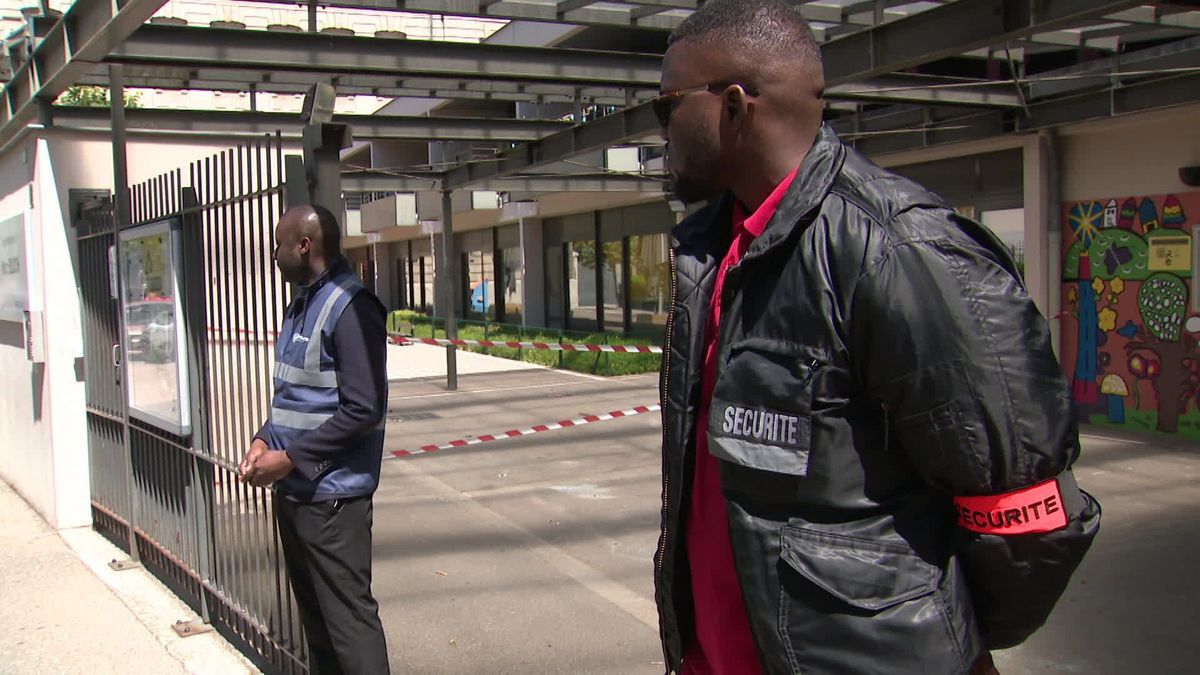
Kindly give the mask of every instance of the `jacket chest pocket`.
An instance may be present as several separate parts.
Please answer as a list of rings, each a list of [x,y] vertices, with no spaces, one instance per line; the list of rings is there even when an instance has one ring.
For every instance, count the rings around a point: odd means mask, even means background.
[[[710,453],[726,461],[753,469],[795,476],[807,476],[811,443],[813,387],[821,369],[828,363],[828,351],[823,348],[764,338],[747,338],[732,344],[729,359],[717,381],[709,411],[708,437]]]

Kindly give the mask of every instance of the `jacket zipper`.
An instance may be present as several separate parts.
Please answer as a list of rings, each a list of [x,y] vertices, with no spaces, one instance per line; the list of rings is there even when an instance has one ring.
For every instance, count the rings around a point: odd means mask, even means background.
[[[673,328],[676,312],[678,282],[676,256],[674,249],[668,248],[671,297],[666,325],[662,389],[662,407],[664,411],[663,430],[663,447],[665,452],[668,446],[668,429],[666,415],[669,403],[670,359]],[[663,522],[661,523],[660,544],[656,563],[658,579],[662,579],[665,553],[667,546],[667,518],[669,518],[669,489],[670,483],[669,460],[664,454],[662,502]],[[670,671],[672,666],[669,662],[666,669]]]

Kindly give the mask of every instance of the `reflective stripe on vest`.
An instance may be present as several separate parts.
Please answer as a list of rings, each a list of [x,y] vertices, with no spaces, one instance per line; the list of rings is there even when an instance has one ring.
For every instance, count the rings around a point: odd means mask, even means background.
[[[298,368],[282,362],[276,362],[274,373],[275,378],[294,385],[329,388],[338,386],[338,371],[332,371],[310,370],[306,368]]]
[[[334,413],[301,412],[272,407],[270,415],[272,423],[279,427],[302,430],[310,430],[315,429],[332,417]]]

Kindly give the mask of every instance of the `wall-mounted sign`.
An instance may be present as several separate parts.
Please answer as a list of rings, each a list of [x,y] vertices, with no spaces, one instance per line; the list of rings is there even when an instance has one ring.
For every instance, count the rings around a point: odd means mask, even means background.
[[[25,227],[25,215],[18,215],[0,221],[0,320],[18,322],[25,322],[25,313],[29,308]]]
[[[1173,230],[1162,230],[1163,234],[1158,234],[1146,237],[1148,246],[1148,270],[1190,274],[1192,261],[1192,241],[1189,233]]]
[[[178,435],[185,435],[191,432],[184,317],[181,296],[182,280],[180,275],[181,249],[178,218],[124,230],[120,235],[121,303],[125,318],[124,340],[127,393],[130,415]]]

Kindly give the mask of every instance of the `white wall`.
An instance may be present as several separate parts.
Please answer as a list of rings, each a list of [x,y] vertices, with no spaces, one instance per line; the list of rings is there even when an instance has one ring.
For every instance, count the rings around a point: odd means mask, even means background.
[[[1162,194],[1188,189],[1178,178],[1179,167],[1200,165],[1200,105],[1196,105],[1060,129],[1062,180],[1061,200],[1066,202],[1083,200],[1115,195]]]
[[[12,486],[51,523],[57,522],[57,505],[51,449],[50,396],[47,369],[29,362],[25,353],[23,325],[15,322],[0,322],[0,380],[5,383],[0,403],[0,477]],[[44,266],[37,260],[38,235],[34,178],[36,163],[36,139],[29,137],[0,158],[0,220],[24,214],[29,218],[26,241],[26,267],[28,271],[31,309],[41,304],[41,294],[35,286],[42,279]]]

